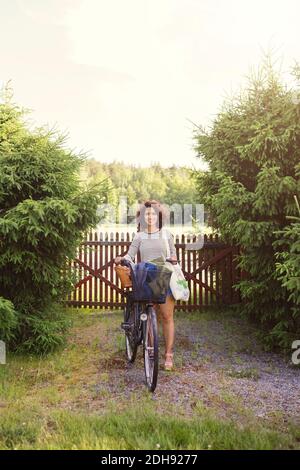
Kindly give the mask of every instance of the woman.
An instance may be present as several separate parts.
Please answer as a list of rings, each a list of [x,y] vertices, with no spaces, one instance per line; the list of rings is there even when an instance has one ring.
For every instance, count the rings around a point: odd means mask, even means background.
[[[166,212],[162,205],[157,200],[146,200],[140,207],[136,215],[138,222],[138,230],[133,239],[126,255],[122,257],[116,257],[114,261],[118,264],[124,259],[134,262],[136,254],[140,250],[141,261],[150,261],[155,259],[161,257],[165,260],[167,256],[175,261],[177,260],[173,237],[170,231],[163,227],[165,220]],[[169,287],[167,293],[166,302],[162,304],[154,304],[157,314],[162,316],[163,331],[165,343],[165,370],[172,370],[173,366],[174,325],[174,312],[175,300]],[[168,256],[166,243],[169,243],[169,247],[170,255]]]

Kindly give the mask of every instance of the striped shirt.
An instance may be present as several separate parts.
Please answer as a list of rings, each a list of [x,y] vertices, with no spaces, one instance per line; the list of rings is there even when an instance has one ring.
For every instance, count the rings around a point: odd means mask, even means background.
[[[174,243],[174,238],[171,232],[167,228],[163,228],[155,232],[151,233],[143,231],[135,233],[134,237],[131,243],[128,252],[123,258],[135,263],[135,257],[139,249],[140,251],[141,261],[150,261],[155,259],[161,256],[164,260],[168,257],[176,256],[176,251]],[[167,250],[167,242],[169,246],[169,253]]]

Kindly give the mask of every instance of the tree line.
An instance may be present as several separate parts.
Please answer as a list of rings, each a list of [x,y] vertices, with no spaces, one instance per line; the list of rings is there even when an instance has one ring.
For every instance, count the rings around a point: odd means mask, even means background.
[[[83,180],[92,183],[102,181],[107,185],[107,201],[116,206],[118,205],[120,196],[126,196],[129,205],[148,199],[155,199],[163,202],[168,205],[177,204],[194,204],[198,199],[198,194],[194,179],[192,178],[193,170],[188,167],[175,165],[168,167],[163,167],[158,162],[147,167],[143,167],[116,161],[109,163],[105,163],[93,158],[87,159],[81,173]]]

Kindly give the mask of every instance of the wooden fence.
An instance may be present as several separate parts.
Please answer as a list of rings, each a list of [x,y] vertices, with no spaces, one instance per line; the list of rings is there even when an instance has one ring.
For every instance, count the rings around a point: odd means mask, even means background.
[[[218,235],[204,235],[204,246],[200,249],[188,250],[185,244],[195,242],[195,237],[183,235],[175,235],[174,240],[178,259],[188,282],[191,295],[188,302],[177,301],[175,308],[183,310],[197,310],[215,304],[232,304],[240,301],[239,295],[232,287],[240,277],[240,271],[237,266],[236,256],[239,252],[238,248],[226,245],[219,239]],[[123,256],[127,251],[134,234],[102,233],[87,233],[77,251],[76,258],[69,262],[69,269],[76,273],[78,281],[73,292],[65,299],[68,306],[110,309],[124,308],[124,293],[115,272],[113,260],[118,255]]]

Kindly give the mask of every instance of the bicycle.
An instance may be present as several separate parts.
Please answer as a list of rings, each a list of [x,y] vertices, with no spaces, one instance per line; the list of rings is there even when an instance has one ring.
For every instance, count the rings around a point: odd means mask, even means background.
[[[154,304],[165,303],[165,295],[161,300],[157,298],[154,300],[135,300],[135,295],[134,291],[125,291],[126,301],[126,305],[124,309],[124,321],[121,326],[125,333],[126,356],[130,363],[134,363],[139,345],[143,344],[143,351],[144,365],[146,384],[149,390],[153,393],[157,385],[159,362],[158,330],[156,314]],[[129,267],[131,272],[132,280],[134,275],[131,264],[126,260],[121,260],[121,265]]]

